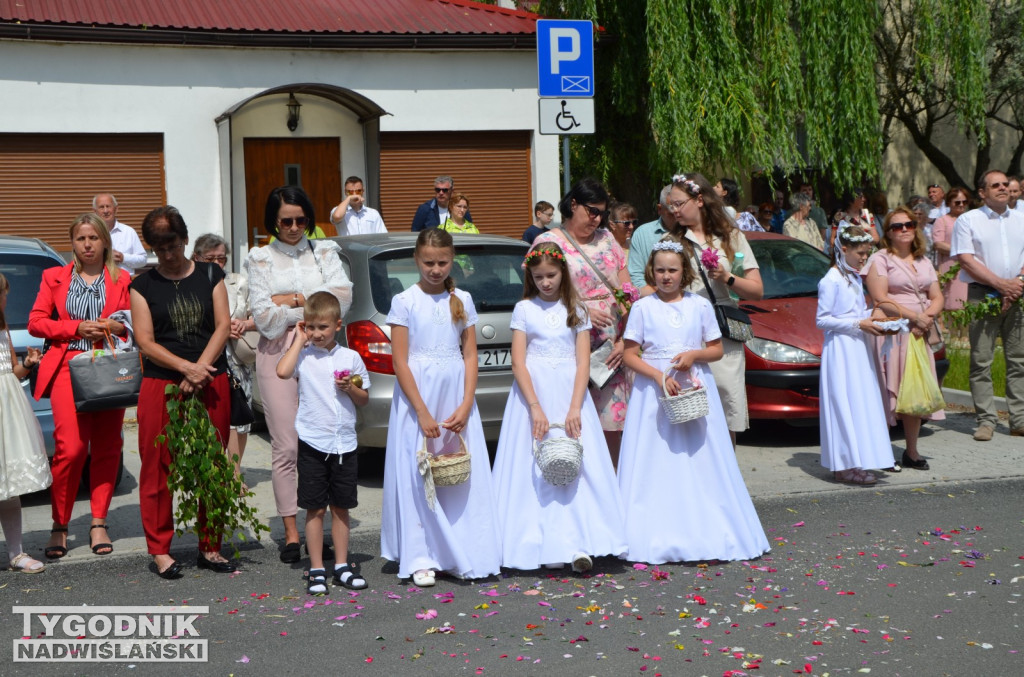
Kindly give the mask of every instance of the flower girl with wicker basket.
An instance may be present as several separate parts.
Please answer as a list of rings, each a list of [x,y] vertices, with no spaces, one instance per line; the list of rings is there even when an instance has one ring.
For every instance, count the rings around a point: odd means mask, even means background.
[[[619,484],[624,508],[629,560],[652,563],[750,559],[765,553],[770,547],[738,467],[722,405],[708,363],[723,357],[721,335],[710,301],[685,290],[696,278],[681,244],[672,240],[655,243],[645,271],[645,279],[657,292],[633,304],[625,332],[625,364],[636,374],[627,412],[619,468]],[[703,389],[707,407],[690,407],[683,399],[698,395]]]
[[[591,569],[593,556],[624,555],[626,548],[622,510],[617,483],[598,413],[588,391],[591,325],[585,307],[578,300],[563,250],[555,243],[543,243],[532,249],[525,258],[524,299],[515,306],[512,317],[512,362],[515,382],[505,409],[493,472],[503,565],[514,569],[560,568],[569,562],[577,573]]]
[[[477,315],[470,293],[456,289],[450,273],[456,251],[451,234],[435,228],[419,232],[414,253],[421,280],[393,298],[387,321],[390,326],[394,369],[399,387],[395,388],[390,415],[383,485],[381,548],[383,558],[399,562],[399,578],[412,578],[415,585],[422,587],[434,585],[436,571],[442,570],[460,578],[481,578],[500,572],[500,555],[493,501],[489,458],[479,413],[474,399],[478,372],[475,327]],[[469,458],[451,458],[448,454],[467,454]],[[438,482],[434,482],[433,468],[438,467]]]

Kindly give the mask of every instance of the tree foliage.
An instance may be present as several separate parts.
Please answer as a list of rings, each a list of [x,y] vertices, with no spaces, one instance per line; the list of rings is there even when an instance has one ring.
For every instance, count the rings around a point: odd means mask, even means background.
[[[933,136],[939,125],[956,123],[964,142],[977,144],[979,167],[987,166],[995,125],[1015,132],[1021,140],[1008,170],[1019,169],[1024,150],[1024,31],[1019,0],[647,0],[542,0],[529,6],[545,16],[593,20],[597,26],[595,110],[599,124],[596,135],[573,137],[573,174],[591,173],[606,181],[618,196],[645,206],[672,172],[700,170],[712,177],[725,170],[742,176],[752,170],[778,168],[786,172],[811,167],[842,189],[870,181],[881,184],[882,152],[896,126],[905,127],[917,144],[951,181],[960,176]]]

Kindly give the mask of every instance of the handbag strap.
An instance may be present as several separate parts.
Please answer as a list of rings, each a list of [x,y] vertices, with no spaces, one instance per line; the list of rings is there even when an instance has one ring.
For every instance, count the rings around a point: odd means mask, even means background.
[[[586,262],[597,274],[602,281],[612,294],[618,289],[600,269],[595,264],[566,229],[563,227],[560,229],[564,235]]]
[[[913,290],[919,301],[922,305],[922,312],[926,311],[928,306],[927,299],[920,292],[916,283],[916,268],[913,269],[913,272],[908,270],[902,260],[895,257],[890,254],[889,257],[904,273],[908,275],[910,281],[911,281]]]
[[[713,291],[709,280],[704,271],[704,267],[701,263],[699,255],[693,257],[696,262],[696,266],[701,276],[709,296],[709,299],[713,305],[718,305],[716,297]],[[697,246],[703,253],[703,249],[698,245]]]

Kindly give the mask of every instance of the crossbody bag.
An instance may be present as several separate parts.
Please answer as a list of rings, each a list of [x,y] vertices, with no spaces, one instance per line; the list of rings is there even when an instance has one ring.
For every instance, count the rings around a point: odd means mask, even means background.
[[[709,299],[712,304],[717,322],[723,337],[739,342],[745,343],[753,338],[752,323],[748,313],[735,306],[719,304],[717,300],[703,266],[700,261],[700,256],[696,254],[693,258],[708,293]]]

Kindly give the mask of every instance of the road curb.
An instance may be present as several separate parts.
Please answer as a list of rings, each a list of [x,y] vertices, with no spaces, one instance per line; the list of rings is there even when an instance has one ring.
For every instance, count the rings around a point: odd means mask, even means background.
[[[952,404],[973,409],[974,403],[971,392],[942,387],[942,392],[944,399],[947,404]],[[1000,411],[1008,411],[1006,397],[994,397],[996,408]]]

